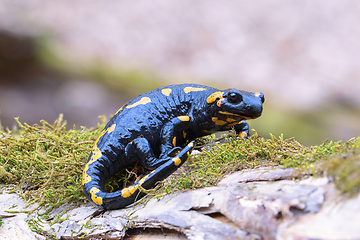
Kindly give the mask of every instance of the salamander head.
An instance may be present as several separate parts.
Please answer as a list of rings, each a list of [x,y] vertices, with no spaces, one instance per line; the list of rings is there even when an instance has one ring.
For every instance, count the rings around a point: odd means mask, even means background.
[[[209,104],[214,104],[212,108],[216,113],[223,115],[227,115],[236,117],[238,119],[254,119],[260,117],[262,113],[263,106],[262,106],[265,100],[264,94],[258,92],[256,93],[249,92],[233,89],[227,89],[227,90],[216,92],[212,94],[206,99]]]

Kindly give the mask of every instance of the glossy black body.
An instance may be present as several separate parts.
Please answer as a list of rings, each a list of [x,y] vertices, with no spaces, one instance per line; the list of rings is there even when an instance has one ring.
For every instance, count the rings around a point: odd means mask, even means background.
[[[105,209],[115,209],[122,208],[134,202],[146,194],[141,193],[140,188],[149,189],[154,187],[157,181],[163,180],[177,169],[186,161],[187,153],[191,151],[194,146],[194,139],[214,132],[227,130],[234,128],[240,137],[246,138],[249,133],[248,124],[242,120],[256,118],[261,115],[264,98],[263,93],[253,93],[232,89],[222,90],[195,84],[184,84],[163,87],[141,95],[133,99],[123,106],[109,121],[95,143],[83,173],[83,185],[85,194],[89,200],[99,207]],[[109,193],[104,191],[105,180],[120,170],[134,163],[138,161],[147,168],[155,170],[131,186],[120,191]],[[188,143],[185,148],[181,149],[186,143]]]

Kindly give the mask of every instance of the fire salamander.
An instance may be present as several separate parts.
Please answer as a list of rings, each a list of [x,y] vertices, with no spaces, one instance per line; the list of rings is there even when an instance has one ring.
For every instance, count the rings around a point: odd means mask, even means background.
[[[120,108],[107,124],[96,141],[84,169],[82,177],[82,184],[86,197],[97,206],[105,210],[124,208],[146,195],[140,190],[153,188],[157,182],[166,178],[182,165],[187,160],[187,155],[194,147],[194,139],[203,136],[219,131],[227,130],[234,128],[239,137],[246,138],[249,133],[249,125],[243,120],[258,118],[262,113],[262,106],[264,102],[264,95],[258,92],[254,93],[233,89],[221,90],[197,84],[184,84],[162,87],[141,95],[135,98]],[[140,161],[143,166],[153,171],[131,186],[118,191],[109,193],[104,190],[105,180],[120,170],[136,162]]]

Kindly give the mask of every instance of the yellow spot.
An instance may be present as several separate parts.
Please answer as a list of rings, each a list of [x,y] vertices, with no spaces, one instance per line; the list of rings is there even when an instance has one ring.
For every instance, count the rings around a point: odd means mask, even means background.
[[[164,96],[169,96],[172,91],[172,89],[168,88],[163,89],[161,90],[162,94],[166,95]]]
[[[238,124],[238,122],[232,122],[234,123],[230,123],[228,126],[228,128],[230,128]]]
[[[185,140],[187,135],[185,131],[182,131],[183,138],[184,138]]]
[[[122,194],[120,195],[124,198],[126,198],[132,195],[135,191],[139,189],[139,185],[140,187],[142,183],[147,179],[149,175],[147,175],[143,177],[140,181],[133,185],[128,187],[121,190]]]
[[[89,165],[87,164],[86,163],[84,170],[83,169],[82,180],[82,185],[91,181],[91,177],[85,172],[88,170]]]
[[[112,124],[109,128],[105,129],[104,128],[98,137],[95,142],[95,144],[93,148],[94,150],[96,147],[96,145],[99,140],[102,136],[108,132],[109,133],[113,132],[116,126],[116,124]]]
[[[173,160],[175,165],[177,166],[181,163],[181,159],[178,157],[176,157],[171,160]]]
[[[230,122],[234,122],[238,120],[231,118],[227,118],[226,121],[230,123]]]
[[[255,97],[259,97],[261,93],[260,92],[256,92],[254,93]]]
[[[221,99],[217,102],[217,106],[220,108],[221,108],[221,104],[226,100],[223,98]]]
[[[89,163],[90,164],[98,160],[102,155],[101,151],[100,150],[97,146],[97,143],[100,138],[107,132],[109,133],[113,132],[116,126],[116,124],[112,124],[109,128],[103,130],[97,139],[95,144],[94,145],[92,150],[90,159],[89,160],[85,166],[83,171],[82,178],[82,185],[91,181],[91,177],[87,174],[87,171],[89,167]]]
[[[194,145],[193,141],[192,143],[191,141],[188,145],[188,147],[193,147]]]
[[[121,111],[123,110],[123,106],[114,114],[116,115]]]
[[[96,192],[97,193],[101,191],[97,188],[96,187],[92,187],[90,191],[92,201],[98,205],[102,205],[103,201],[104,200],[100,197],[96,196]]]
[[[127,188],[124,188],[122,191],[121,197],[122,196],[124,198],[126,198],[132,195],[139,187],[138,185],[134,185]]]
[[[174,147],[175,145],[176,147],[176,137],[174,137],[172,142]]]
[[[180,119],[182,121],[189,121],[190,120],[189,116],[183,115],[185,116],[179,116],[178,119]]]
[[[222,114],[227,115],[239,116],[241,115],[233,113],[222,111],[218,111],[218,113]]]
[[[140,185],[144,183],[145,181],[149,176],[150,175],[147,175],[143,177],[138,183]]]
[[[95,145],[91,153],[91,155],[90,159],[85,166],[83,171],[82,180],[82,185],[91,181],[91,177],[87,174],[87,171],[89,167],[89,163],[90,164],[94,162],[99,159],[102,155],[101,151],[98,149],[96,145]]]
[[[151,100],[149,97],[142,97],[139,101],[133,104],[127,106],[126,108],[131,108],[135,107],[139,105],[143,105],[152,101]]]
[[[107,131],[103,130],[102,131],[95,141],[95,143],[93,147],[93,149],[97,147],[97,143],[101,137],[105,134],[105,132]]]
[[[201,88],[191,87],[185,87],[184,90],[185,93],[194,92],[198,91],[202,91],[207,90],[205,88]]]
[[[95,147],[93,149],[91,154],[92,154],[90,159],[87,164],[90,164],[94,162],[99,159],[102,155],[102,154],[99,148],[95,145]]]
[[[219,92],[215,92],[210,95],[207,99],[207,103],[210,103],[208,104],[215,102],[217,99],[222,98],[223,98],[224,92],[217,91]]]
[[[85,173],[83,173],[82,185],[86,185],[84,184],[91,182],[91,177]]]
[[[116,124],[112,124],[111,127],[109,127],[106,131],[109,133],[113,132],[115,130]]]
[[[212,117],[212,121],[216,124],[219,125],[223,125],[227,123],[226,121],[221,120],[216,117]]]
[[[241,138],[243,138],[247,137],[247,133],[245,132],[241,132],[238,136]]]

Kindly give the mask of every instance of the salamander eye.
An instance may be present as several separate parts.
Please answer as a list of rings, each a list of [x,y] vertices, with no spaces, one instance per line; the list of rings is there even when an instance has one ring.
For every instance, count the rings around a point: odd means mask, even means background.
[[[231,92],[227,95],[229,96],[227,97],[229,102],[232,103],[240,103],[238,102],[242,101],[242,96],[239,94],[235,92]]]

